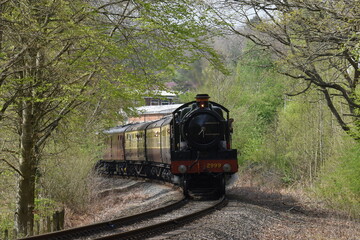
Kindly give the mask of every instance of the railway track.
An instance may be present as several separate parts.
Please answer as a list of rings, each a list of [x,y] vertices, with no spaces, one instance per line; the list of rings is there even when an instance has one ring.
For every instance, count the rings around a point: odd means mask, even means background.
[[[56,240],[76,239],[80,240],[91,239],[103,240],[114,239],[143,239],[152,236],[158,235],[161,233],[172,230],[192,221],[193,220],[209,213],[226,205],[228,201],[223,197],[222,199],[214,201],[191,201],[184,199],[168,206],[140,214],[105,222],[85,226],[51,233],[25,238],[24,240],[32,239],[37,240],[45,239]]]
[[[128,239],[143,239],[163,233],[172,230],[192,221],[213,211],[219,209],[223,207],[228,203],[224,196],[222,199],[214,201],[192,201],[188,202],[185,206],[169,213],[152,219],[148,221],[144,221],[128,228],[109,234],[111,235],[95,238],[97,240]]]
[[[64,230],[28,237],[19,240],[50,240],[85,239],[87,238],[91,239],[95,239],[92,236],[96,234],[105,233],[111,231],[121,226],[127,226],[135,223],[139,221],[148,219],[174,210],[180,208],[186,204],[188,200],[184,198],[172,204],[159,208],[153,210],[138,214],[111,220],[79,227]]]

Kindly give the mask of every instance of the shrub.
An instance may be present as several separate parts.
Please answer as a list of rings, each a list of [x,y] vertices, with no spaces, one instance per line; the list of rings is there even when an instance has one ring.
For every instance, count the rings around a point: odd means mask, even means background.
[[[339,209],[345,211],[352,216],[360,216],[360,166],[360,144],[356,143],[346,148],[343,155],[337,159],[333,159],[326,164],[319,179],[319,181],[316,187],[316,193],[321,197],[325,199],[329,206],[335,209]]]

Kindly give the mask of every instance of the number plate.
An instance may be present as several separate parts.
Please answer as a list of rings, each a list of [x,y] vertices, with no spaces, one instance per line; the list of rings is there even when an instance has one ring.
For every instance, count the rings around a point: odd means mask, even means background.
[[[220,163],[207,163],[206,167],[209,168],[221,168],[222,164]]]

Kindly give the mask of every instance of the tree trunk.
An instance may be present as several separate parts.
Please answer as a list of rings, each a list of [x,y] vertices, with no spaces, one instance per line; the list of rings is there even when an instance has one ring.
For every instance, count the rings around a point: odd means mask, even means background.
[[[38,138],[37,130],[38,125],[37,118],[38,117],[40,108],[34,100],[37,99],[35,87],[39,82],[41,78],[40,64],[43,59],[38,48],[35,47],[28,50],[26,58],[23,59],[26,67],[21,78],[23,79],[27,77],[33,81],[24,82],[22,92],[23,100],[19,103],[20,149],[20,154],[19,158],[21,176],[19,176],[18,185],[17,203],[16,208],[15,223],[15,227],[19,234],[24,235],[33,235],[34,223],[35,193],[37,166],[40,154],[36,145]]]
[[[33,104],[25,100],[23,104],[21,129],[20,144],[20,171],[22,175],[19,178],[18,185],[17,206],[15,221],[17,231],[21,234],[26,235],[32,235],[33,231],[34,217],[34,213],[33,213],[35,205],[34,203],[35,195],[35,178],[37,165],[36,164],[35,144],[34,129]]]

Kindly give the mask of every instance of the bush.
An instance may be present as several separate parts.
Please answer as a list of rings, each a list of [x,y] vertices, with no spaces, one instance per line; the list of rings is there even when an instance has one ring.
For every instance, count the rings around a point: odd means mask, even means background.
[[[47,151],[54,153],[46,155],[46,159],[41,166],[42,182],[41,186],[43,187],[41,196],[50,199],[68,206],[75,210],[82,210],[86,205],[88,203],[90,190],[89,181],[89,176],[92,172],[92,170],[101,153],[102,148],[101,141],[95,134],[80,133],[76,133],[67,135],[70,145],[53,143],[53,149]]]
[[[360,165],[360,144],[357,143],[345,148],[343,156],[337,159],[333,159],[326,164],[319,179],[319,182],[316,186],[316,193],[321,197],[325,199],[329,206],[335,209],[339,209],[345,211],[350,215],[359,217],[360,215]]]

